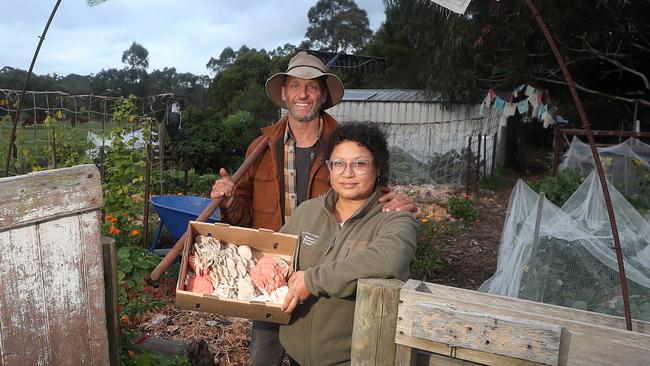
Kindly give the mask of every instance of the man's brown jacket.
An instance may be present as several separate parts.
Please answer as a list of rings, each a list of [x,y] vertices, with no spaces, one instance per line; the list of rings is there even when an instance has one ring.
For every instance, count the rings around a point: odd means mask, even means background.
[[[252,165],[246,174],[242,177],[235,190],[236,197],[233,204],[229,209],[221,211],[222,221],[233,225],[258,228],[264,228],[277,231],[283,226],[283,216],[281,206],[281,191],[279,174],[283,174],[283,167],[278,160],[279,153],[288,120],[286,116],[272,125],[261,129],[263,135],[270,139],[269,146],[256,164]],[[329,172],[325,163],[326,158],[319,153],[310,170],[308,188],[308,198],[314,198],[322,195],[329,190]],[[335,119],[327,113],[322,112],[323,124],[321,139],[327,139],[338,125]],[[249,145],[246,155],[248,157],[262,139],[261,135]]]

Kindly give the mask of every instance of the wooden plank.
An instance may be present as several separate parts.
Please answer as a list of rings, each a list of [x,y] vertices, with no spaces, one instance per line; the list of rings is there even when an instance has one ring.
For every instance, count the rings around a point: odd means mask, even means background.
[[[95,165],[89,164],[68,168],[37,172],[15,177],[0,178],[0,231],[21,225],[38,222],[44,220],[99,208],[102,204],[102,191],[99,173]]]
[[[115,239],[107,237],[102,237],[101,241],[102,245],[104,269],[104,282],[105,294],[106,318],[109,347],[109,357],[111,366],[120,366],[120,360],[119,324],[118,319],[118,290],[117,267],[117,261]]]
[[[88,314],[88,300],[85,293],[82,269],[82,251],[78,216],[69,216],[41,224],[39,230],[41,257],[40,267],[42,272],[50,334],[50,345],[52,353],[52,365],[84,365],[91,364],[91,356],[88,343],[89,327],[87,322]],[[32,261],[32,268],[39,269],[38,261]]]
[[[472,363],[476,363],[481,365],[500,366],[545,366],[542,364],[521,359],[513,358],[490,353],[457,347],[453,347],[446,344],[431,341],[423,339],[419,339],[411,336],[401,335],[399,333],[395,336],[398,347],[404,347],[408,349],[427,351],[434,354],[453,357],[454,360],[464,361]],[[419,360],[419,356],[416,352],[413,357]],[[417,364],[420,365],[419,361]]]
[[[412,335],[417,338],[443,343],[453,347],[459,347],[527,360],[549,365],[557,365],[561,333],[561,327],[527,320],[495,315],[490,313],[470,311],[457,307],[453,307],[424,303],[415,303],[414,308]]]
[[[520,299],[512,300],[514,298],[452,287],[423,282],[416,280],[408,280],[403,288],[408,289],[433,296],[442,299],[450,299],[483,304],[506,310],[521,311],[546,317],[569,319],[573,321],[622,329],[626,329],[624,318],[598,313],[569,308]],[[633,320],[633,330],[636,332],[650,334],[650,322]]]
[[[420,302],[462,308],[479,312],[489,312],[493,314],[554,324],[563,327],[558,365],[646,365],[645,360],[650,359],[650,335],[644,333],[630,332],[623,329],[588,323],[591,314],[597,323],[624,323],[623,319],[614,317],[517,299],[503,297],[409,280],[400,292],[400,300],[405,303],[400,305],[397,329],[396,343],[408,345],[403,339],[412,339],[412,328],[413,304]],[[647,329],[647,324],[638,323],[641,329]],[[426,350],[439,353],[432,349]]]
[[[0,293],[0,332],[2,340],[0,344],[0,352],[3,365],[43,365],[52,364],[49,335],[49,328],[47,316],[45,310],[48,305],[44,298],[42,283],[43,278],[39,268],[39,245],[37,231],[38,227],[26,227],[0,233],[0,277],[3,281],[3,287]]]
[[[396,350],[395,365],[402,366],[415,366],[417,361],[417,349],[407,346],[400,344],[396,344]]]
[[[417,353],[417,365],[442,366],[481,366],[481,364],[463,360],[457,358],[421,351]]]
[[[80,237],[79,242],[81,246],[81,261],[82,287],[85,291],[86,319],[88,331],[87,340],[90,357],[90,365],[109,365],[109,350],[106,315],[106,307],[104,281],[103,258],[100,231],[100,214],[98,210],[78,215],[78,224]]]
[[[397,320],[399,292],[403,282],[395,279],[362,279],[358,281],[356,298],[354,324],[352,338],[351,364],[356,366],[365,365],[394,365],[395,355],[395,344],[394,339]]]

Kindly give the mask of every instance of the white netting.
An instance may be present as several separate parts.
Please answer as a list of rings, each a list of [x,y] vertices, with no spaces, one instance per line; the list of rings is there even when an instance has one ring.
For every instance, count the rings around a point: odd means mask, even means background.
[[[491,175],[494,165],[494,154],[497,141],[497,130],[501,112],[496,110],[486,117],[482,117],[436,122],[412,123],[397,123],[373,122],[385,133],[391,154],[390,159],[391,181],[400,184],[426,183],[462,185],[467,177],[469,161],[470,167],[469,172],[474,182]],[[468,146],[471,150],[471,162],[468,158]]]
[[[644,143],[635,138],[630,138],[620,144],[607,147],[598,147],[598,152],[601,157],[603,168],[608,179],[629,199],[642,202],[645,206],[650,206],[650,145]],[[558,170],[570,168],[579,169],[585,177],[593,170],[595,166],[590,146],[574,136]]]
[[[537,220],[541,196],[520,180],[511,194],[507,216],[502,234],[496,274],[480,286],[480,291],[609,314],[623,316],[623,307],[616,255],[602,190],[597,176],[593,171],[560,209],[547,200],[543,199],[540,220]],[[628,201],[610,184],[610,193],[620,238],[631,303],[632,318],[650,320],[650,225]]]

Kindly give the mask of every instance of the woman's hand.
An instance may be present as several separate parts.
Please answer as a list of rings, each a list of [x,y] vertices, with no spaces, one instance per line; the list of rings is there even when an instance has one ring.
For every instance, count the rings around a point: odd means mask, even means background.
[[[298,305],[303,303],[311,294],[304,281],[304,271],[298,271],[293,273],[289,279],[288,284],[289,290],[281,309],[285,313],[291,313]]]
[[[418,210],[414,200],[410,197],[403,193],[399,193],[382,189],[382,192],[385,194],[379,198],[378,202],[381,203],[387,202],[386,203],[381,211],[387,212],[392,211],[407,211],[411,212],[415,214]]]

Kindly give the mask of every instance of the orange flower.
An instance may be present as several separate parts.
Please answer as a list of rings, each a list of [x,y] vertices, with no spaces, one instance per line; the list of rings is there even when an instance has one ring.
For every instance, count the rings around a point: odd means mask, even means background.
[[[119,235],[121,232],[121,230],[117,229],[115,226],[111,225],[108,230],[108,233],[111,235]]]
[[[138,236],[140,235],[140,231],[136,229],[133,229],[129,234],[129,235],[135,237],[133,236]]]
[[[109,216],[106,216],[106,221],[110,223],[115,223],[119,220],[118,219],[111,215],[107,215]]]
[[[131,323],[129,318],[127,314],[123,315],[122,316],[119,320],[120,320],[120,324],[123,326],[128,327]]]
[[[129,213],[128,212],[124,212],[121,214],[125,217],[128,217],[129,215]]]

